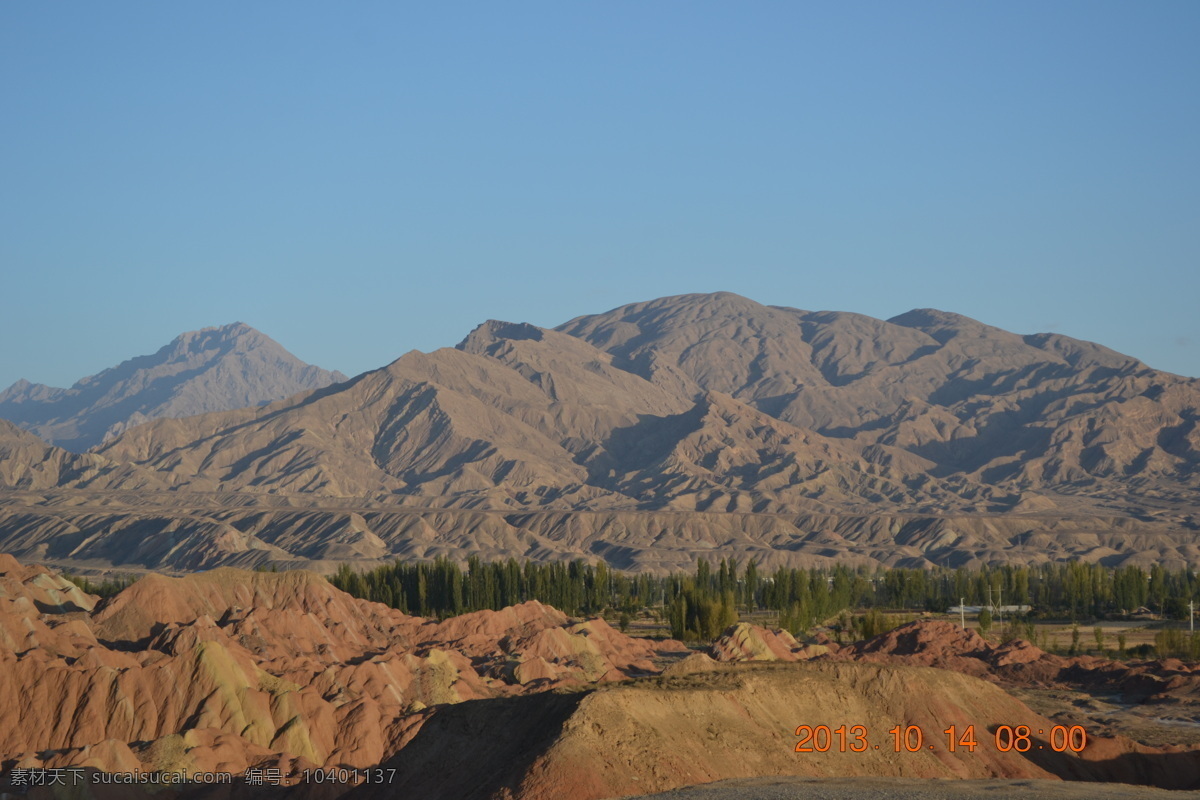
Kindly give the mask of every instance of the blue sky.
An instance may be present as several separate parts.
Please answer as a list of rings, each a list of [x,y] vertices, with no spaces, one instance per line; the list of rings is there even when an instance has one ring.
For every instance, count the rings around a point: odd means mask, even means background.
[[[1100,342],[1164,369],[1200,377],[1200,2],[703,3],[649,3],[0,3],[0,299],[0,388],[21,377],[58,386],[160,346],[184,330],[241,320],[260,328],[307,361],[353,373],[383,365],[406,351],[452,345],[487,317],[551,325],[628,302],[687,292],[730,290],[769,304],[855,311],[885,318],[921,306],[955,311],[1023,334],[1049,330]]]

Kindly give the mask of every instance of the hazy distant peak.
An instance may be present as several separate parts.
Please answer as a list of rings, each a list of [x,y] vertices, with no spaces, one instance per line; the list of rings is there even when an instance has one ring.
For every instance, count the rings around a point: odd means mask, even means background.
[[[249,338],[259,338],[270,339],[265,334],[253,327],[240,321],[223,325],[203,328],[198,331],[183,334],[182,337],[209,336],[222,341],[235,340]]]
[[[239,346],[245,348],[265,345],[269,346],[280,347],[274,340],[252,327],[242,322],[236,322],[222,326],[208,327],[180,334],[158,353],[173,353],[202,352],[211,348],[233,349]]]
[[[36,386],[24,378],[20,378],[10,386],[2,392],[0,392],[0,402],[10,401],[27,394],[31,388]]]
[[[40,401],[52,397],[67,390],[31,382],[22,378],[0,393],[0,404],[9,403],[20,403]]]
[[[266,335],[241,321],[182,333],[151,355],[138,356],[80,380],[67,390],[19,382],[0,396],[0,414],[56,445],[79,451],[96,445],[127,428],[158,417],[179,417],[264,404],[307,390],[321,388],[347,379],[344,375],[304,363]]]
[[[247,334],[260,334],[259,331],[246,323],[241,321],[234,322],[222,325],[205,327],[195,331],[182,333],[179,338],[200,334],[206,334],[213,333],[228,337],[232,337]]]

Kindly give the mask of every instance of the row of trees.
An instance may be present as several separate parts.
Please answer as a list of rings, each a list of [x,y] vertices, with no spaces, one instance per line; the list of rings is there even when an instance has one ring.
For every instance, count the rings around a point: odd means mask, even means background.
[[[781,568],[765,574],[752,559],[743,568],[736,559],[721,559],[714,568],[708,560],[699,559],[694,573],[665,576],[626,575],[601,562],[539,563],[511,560],[485,562],[473,555],[464,568],[445,557],[429,562],[396,562],[361,574],[344,564],[331,579],[336,586],[354,595],[390,605],[408,613],[444,617],[481,609],[496,609],[534,599],[574,615],[599,613],[608,610],[627,615],[644,608],[661,610],[677,637],[706,638],[737,618],[739,612],[772,611],[779,616],[781,626],[800,632],[852,608],[922,609],[942,612],[962,600],[971,605],[1000,604],[1030,605],[1036,614],[1080,619],[1126,614],[1146,605],[1169,616],[1186,617],[1188,600],[1198,599],[1200,583],[1190,568],[1171,572],[1157,565],[1146,571],[1137,565],[1114,568],[1076,562],[977,569],[853,568],[845,565],[806,569]]]
[[[83,592],[105,598],[110,597],[122,591],[134,582],[134,578],[127,576],[122,576],[110,579],[105,579],[97,583],[83,576],[79,576],[64,572],[62,577],[78,586]]]
[[[344,564],[330,579],[335,586],[355,596],[386,604],[407,613],[443,617],[484,609],[496,610],[528,600],[537,600],[573,615],[598,613],[606,609],[629,611],[663,604],[662,580],[647,576],[628,576],[610,569],[604,562],[589,564],[581,560],[552,563],[518,562],[514,559],[484,563],[478,556],[471,556],[465,571],[455,562],[441,556],[432,562],[395,562],[361,574]]]
[[[840,606],[849,594],[848,605],[944,611],[963,600],[970,605],[1030,605],[1039,614],[1083,618],[1100,618],[1131,613],[1145,605],[1160,613],[1177,618],[1186,618],[1188,601],[1200,599],[1200,583],[1194,570],[1183,568],[1172,572],[1157,564],[1146,571],[1139,566],[1108,567],[1098,564],[1072,562],[1043,564],[1031,567],[1009,565],[971,570],[960,568],[850,570],[842,566],[829,570],[778,570],[765,582],[756,580],[761,587],[752,602],[763,608],[782,608],[789,603],[805,603],[805,581],[818,616],[824,611],[820,578],[826,580],[831,603]]]

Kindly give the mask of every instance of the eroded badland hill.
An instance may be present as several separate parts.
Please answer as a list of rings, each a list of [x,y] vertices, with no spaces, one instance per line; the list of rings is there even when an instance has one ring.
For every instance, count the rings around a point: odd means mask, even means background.
[[[1024,642],[998,648],[948,623],[918,622],[855,646],[799,645],[787,633],[738,624],[704,653],[674,642],[630,638],[599,619],[575,620],[538,603],[432,621],[352,598],[310,572],[256,573],[225,569],[179,578],[150,575],[102,602],[50,571],[2,556],[0,569],[0,768],[8,779],[35,774],[84,775],[88,784],[71,797],[163,796],[159,787],[103,786],[101,775],[222,773],[237,777],[226,786],[186,785],[184,797],[385,797],[601,800],[751,776],[864,777],[1106,781],[1180,789],[1200,787],[1200,749],[1196,746],[1151,746],[1089,728],[1082,752],[1053,747],[1051,731],[1074,723],[1036,713],[1009,692],[1037,681],[1070,683],[1118,666],[1096,659],[1054,660]],[[1176,661],[1125,666],[1129,684],[1160,682],[1158,698],[1196,703],[1198,673]],[[798,725],[851,728],[847,745],[799,750]],[[994,733],[1002,726],[1028,726],[1037,748],[999,747]],[[246,782],[252,774],[277,776],[282,785],[257,787]],[[49,787],[25,787],[31,797],[57,797]],[[888,730],[900,724],[909,738],[897,746]],[[943,731],[957,730],[953,752]],[[911,728],[926,738],[913,747]]]

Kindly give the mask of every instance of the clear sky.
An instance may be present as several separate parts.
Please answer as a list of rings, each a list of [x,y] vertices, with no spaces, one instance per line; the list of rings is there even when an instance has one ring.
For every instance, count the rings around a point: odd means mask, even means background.
[[[408,350],[452,345],[487,317],[551,325],[628,302],[687,292],[730,290],[769,304],[855,311],[886,318],[918,306],[951,310],[1022,334],[1050,330],[1107,344],[1162,369],[1200,375],[1200,2],[621,2],[542,3],[6,2],[0,9],[0,389],[21,377],[58,386],[159,347],[182,331],[240,320],[259,328],[305,360],[352,374],[383,365]]]

